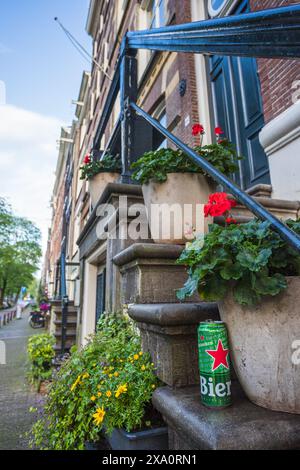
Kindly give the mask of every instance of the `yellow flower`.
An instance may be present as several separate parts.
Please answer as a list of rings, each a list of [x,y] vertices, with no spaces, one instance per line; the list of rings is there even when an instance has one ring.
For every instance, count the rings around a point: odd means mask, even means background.
[[[102,393],[100,392],[98,392],[98,397],[101,397],[102,395]]]
[[[153,384],[152,387],[152,389],[155,389],[156,387],[157,386]]]
[[[128,390],[127,384],[123,384],[125,385],[120,385],[117,390],[115,394],[116,399],[117,398],[122,394],[126,393]]]
[[[138,360],[139,359],[139,355],[137,354],[134,355],[134,360]]]
[[[141,370],[144,371],[146,370],[146,366],[144,365],[142,365]]]
[[[92,400],[93,402],[96,400],[96,396],[92,396],[91,398],[91,402]]]
[[[79,375],[76,380],[71,387],[71,391],[73,392],[74,390],[80,382],[81,378],[81,375]]]
[[[142,356],[143,354],[142,350],[141,352],[140,350],[139,355]]]
[[[111,391],[107,391],[106,394],[106,395],[109,399],[112,395],[112,392]]]
[[[113,374],[109,374],[109,378],[112,378],[113,376]]]
[[[104,408],[98,408],[96,412],[93,416],[94,419],[94,423],[98,426],[99,425],[103,422],[105,414]]]
[[[116,371],[114,374],[115,377],[118,377],[119,375],[118,371],[117,373]]]

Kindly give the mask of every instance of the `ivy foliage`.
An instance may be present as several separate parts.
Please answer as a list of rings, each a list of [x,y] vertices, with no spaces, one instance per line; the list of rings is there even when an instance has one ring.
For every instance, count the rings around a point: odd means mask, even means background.
[[[151,421],[145,421],[146,410],[150,403],[153,392],[158,384],[150,357],[147,353],[142,353],[140,339],[130,319],[125,314],[106,314],[100,319],[97,332],[90,339],[87,345],[80,351],[74,351],[68,361],[62,366],[52,384],[43,414],[34,425],[31,432],[31,445],[41,449],[64,450],[84,450],[86,441],[93,442],[99,441],[102,430],[110,434],[114,428],[124,428],[128,431],[138,429],[142,426],[152,426]],[[96,413],[100,416],[98,423],[95,417]]]
[[[189,157],[180,150],[176,150],[169,148],[162,148],[158,150],[147,152],[136,162],[133,163],[131,167],[134,171],[132,177],[141,184],[147,184],[151,179],[155,182],[162,183],[166,181],[168,173],[199,173],[208,176],[197,164],[193,163]],[[232,174],[238,169],[237,162],[239,158],[232,143],[227,140],[222,140],[221,142],[201,147],[199,146],[194,149],[199,155],[203,157],[219,171],[228,176]]]
[[[233,224],[223,227],[216,224],[211,224],[209,233],[187,245],[177,263],[187,265],[189,277],[184,287],[177,292],[178,299],[183,300],[198,291],[202,300],[209,301],[215,301],[223,299],[230,288],[232,288],[235,301],[242,305],[257,305],[264,297],[277,295],[287,287],[286,276],[298,276],[300,272],[300,257],[276,232],[272,230],[269,223],[260,221],[255,219],[247,223],[238,225]],[[285,224],[300,235],[300,221],[289,220]]]
[[[106,154],[102,160],[96,160],[95,158],[91,158],[89,163],[84,164],[80,168],[81,173],[80,178],[82,180],[86,179],[87,180],[92,179],[96,175],[100,173],[107,172],[113,172],[120,173],[122,168],[120,159],[119,155],[114,156],[110,154]]]

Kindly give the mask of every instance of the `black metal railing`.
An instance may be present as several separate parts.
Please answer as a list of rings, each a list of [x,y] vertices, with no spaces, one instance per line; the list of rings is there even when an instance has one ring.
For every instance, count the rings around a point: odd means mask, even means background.
[[[148,49],[162,51],[189,52],[205,54],[232,55],[247,57],[267,57],[288,59],[295,58],[300,58],[300,4],[290,6],[216,19],[143,31],[128,32],[122,42],[119,61],[116,68],[116,72],[103,111],[94,144],[98,147],[120,88],[121,104],[121,145],[123,172],[122,176],[124,182],[130,181],[130,167],[138,153],[136,125],[138,116],[175,144],[179,148],[191,159],[226,189],[260,219],[269,221],[274,229],[295,249],[300,250],[300,237],[254,199],[221,173],[169,131],[136,104],[138,95],[137,76],[137,60],[135,56],[137,49]]]
[[[300,5],[264,10],[256,12],[224,17],[215,19],[142,31],[127,32],[127,45],[131,49],[147,49],[164,51],[191,52],[205,54],[210,54],[251,57],[292,58],[298,58],[300,45]]]

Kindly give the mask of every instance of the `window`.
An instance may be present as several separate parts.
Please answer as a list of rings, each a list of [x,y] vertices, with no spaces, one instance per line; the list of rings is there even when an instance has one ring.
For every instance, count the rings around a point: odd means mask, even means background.
[[[153,117],[159,121],[162,126],[167,127],[167,120],[166,107],[165,100],[162,100],[153,113]],[[165,148],[167,148],[167,139],[164,139],[159,146],[158,149]]]
[[[213,18],[214,17],[225,14],[229,8],[232,9],[233,5],[237,4],[237,0],[208,0],[208,8],[209,16]]]
[[[151,18],[150,28],[159,28],[163,26],[165,26],[166,22],[165,1],[166,0],[152,0],[150,4]]]

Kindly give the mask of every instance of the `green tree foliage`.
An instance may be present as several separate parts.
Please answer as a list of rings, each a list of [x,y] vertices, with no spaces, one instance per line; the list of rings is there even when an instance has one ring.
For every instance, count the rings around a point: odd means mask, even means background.
[[[41,255],[40,241],[41,237],[40,230],[30,221],[24,218],[14,215],[11,208],[3,198],[0,198],[0,308],[6,295],[17,295],[22,286],[28,287],[32,281],[35,273],[38,269],[38,265]]]

